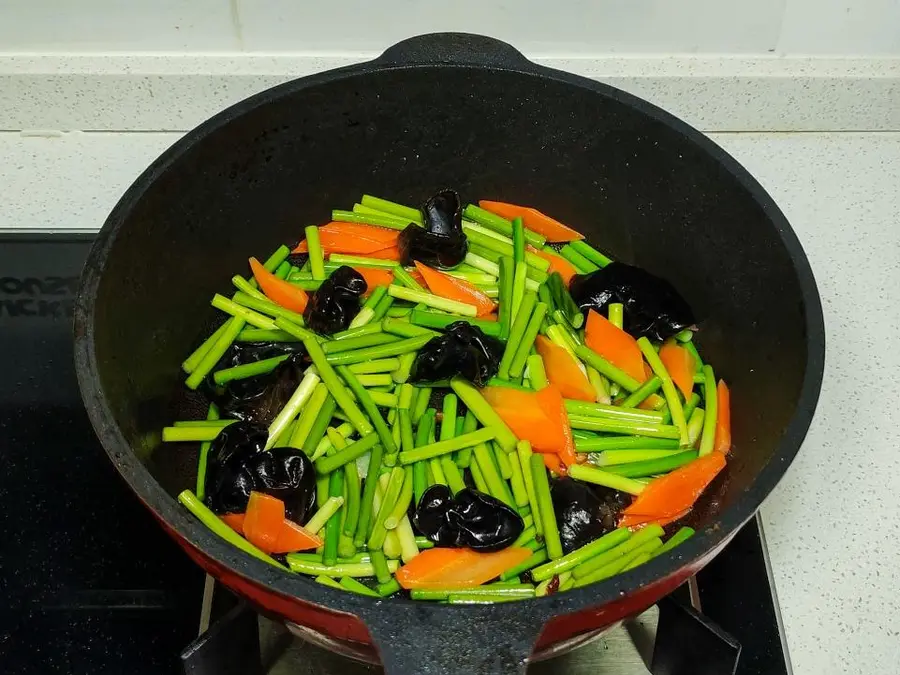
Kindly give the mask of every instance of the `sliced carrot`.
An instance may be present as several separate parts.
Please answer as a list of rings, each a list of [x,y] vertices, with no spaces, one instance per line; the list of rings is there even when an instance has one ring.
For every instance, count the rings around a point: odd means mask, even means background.
[[[327,235],[322,239],[320,239],[320,243],[323,253],[327,255],[334,253],[352,255],[362,255],[369,256],[373,253],[391,246],[391,244],[386,245],[382,242],[363,239],[355,239],[337,240]],[[291,253],[308,253],[308,242],[305,240],[299,243]]]
[[[272,553],[276,547],[277,543],[285,518],[285,506],[283,501],[264,493],[252,491],[250,495],[245,515],[243,530],[244,536],[253,544],[266,553]]]
[[[566,441],[562,451],[558,454],[567,467],[579,463],[578,457],[575,451],[575,442],[568,418],[567,412],[561,398],[560,399],[560,412],[561,424]]]
[[[590,310],[588,314],[585,330],[585,344],[605,359],[638,381],[642,383],[645,379],[645,371],[643,365],[643,357],[635,339],[625,331],[617,327],[596,311]]]
[[[396,245],[399,231],[352,223],[332,222],[318,228],[320,238],[320,242],[325,253],[365,254]],[[308,243],[303,240],[293,252],[298,253],[308,252]]]
[[[651,394],[638,405],[638,408],[646,410],[660,410],[665,403],[665,400],[657,394]]]
[[[552,383],[534,394],[541,407],[563,433],[563,443],[556,451],[563,463],[568,466],[576,464],[574,437],[571,430],[563,398],[558,388]]]
[[[362,237],[354,237],[344,234],[340,234],[320,228],[320,242],[325,253],[366,254],[396,245],[397,237],[389,240]]]
[[[567,350],[557,345],[542,335],[538,335],[535,342],[535,346],[544,363],[547,376],[550,382],[557,387],[564,398],[594,402],[596,398],[596,393],[590,382],[575,360]]]
[[[409,274],[418,284],[424,288],[428,286],[424,278],[418,269],[413,268],[408,270]]]
[[[299,551],[315,549],[323,545],[323,540],[316,535],[311,533],[300,525],[286,518],[283,522],[273,549],[269,552],[274,553],[287,553]]]
[[[395,245],[390,247],[382,249],[366,254],[366,256],[371,258],[396,261],[400,261],[400,252],[398,247]]]
[[[243,527],[245,518],[245,514],[241,513],[230,513],[219,516],[221,520],[232,529],[240,534],[243,534]]]
[[[525,226],[533,231],[546,237],[549,242],[565,242],[584,239],[583,235],[569,227],[533,208],[520,206],[498,201],[480,200],[478,206],[508,220],[521,217]]]
[[[476,307],[478,316],[486,316],[494,310],[495,304],[487,295],[465,280],[455,278],[415,261],[415,265],[431,292],[438,296],[471,305]]]
[[[535,451],[545,453],[559,453],[566,446],[566,437],[557,417],[550,417],[551,413],[544,409],[535,393],[499,386],[487,386],[482,391],[482,395],[508,426],[517,438],[529,441]]]
[[[625,516],[620,519],[619,526],[628,528],[634,530],[639,529],[650,524],[658,524],[661,526],[677,521],[688,515],[691,509],[687,509],[667,519],[663,522],[658,522],[658,520],[652,516],[643,516],[639,514],[632,514]]]
[[[389,286],[393,281],[394,277],[392,271],[385,269],[359,266],[355,266],[354,269],[363,276],[367,284],[367,288],[366,295],[370,294],[377,286]]]
[[[718,451],[714,451],[704,457],[700,457],[676,470],[649,483],[635,500],[623,513],[620,526],[630,527],[651,522],[655,522],[664,525],[681,517],[691,508],[699,496],[726,465],[725,455]]]
[[[324,225],[319,227],[320,240],[323,234],[327,234],[330,237],[342,236],[352,238],[364,239],[381,242],[386,246],[394,245],[399,237],[400,231],[371,225],[338,221],[332,221]]]
[[[730,404],[730,392],[727,386],[723,380],[719,380],[717,387],[717,414],[714,441],[714,450],[727,455],[731,447],[731,427]]]
[[[519,565],[530,557],[532,553],[528,548],[510,547],[496,552],[482,553],[462,548],[435,547],[421,552],[396,571],[396,578],[402,588],[409,589],[429,588],[448,590],[469,588],[481,585],[497,577],[505,571]]]
[[[547,469],[560,476],[567,476],[567,471],[566,467],[562,462],[559,455],[551,453],[542,453],[542,458]]]
[[[318,228],[321,246],[325,253],[337,253],[363,255],[396,245],[399,231],[369,225],[332,221]],[[293,253],[304,253],[309,251],[307,242],[303,241],[294,249]]]
[[[528,251],[546,260],[551,264],[547,271],[549,275],[555,272],[559,273],[568,287],[572,277],[578,273],[574,266],[567,260],[561,256],[538,249],[528,244],[526,247]]]
[[[273,302],[294,312],[302,314],[307,306],[308,296],[304,290],[284,280],[280,279],[270,272],[255,258],[250,258],[249,262],[255,279],[263,293]]]
[[[673,381],[683,394],[686,399],[690,398],[693,387],[693,377],[695,370],[694,357],[689,351],[672,340],[667,340],[660,349],[659,357]]]

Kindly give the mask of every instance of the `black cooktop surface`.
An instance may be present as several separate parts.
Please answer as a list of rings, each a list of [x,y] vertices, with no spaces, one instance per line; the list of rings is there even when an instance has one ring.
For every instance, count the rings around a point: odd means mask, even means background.
[[[93,238],[68,235],[51,235],[43,237],[0,236],[0,461],[0,673],[34,675],[51,673],[132,674],[179,672],[178,652],[196,635],[203,576],[151,518],[113,468],[92,431],[79,394],[74,373],[71,326],[73,301],[81,268]]]

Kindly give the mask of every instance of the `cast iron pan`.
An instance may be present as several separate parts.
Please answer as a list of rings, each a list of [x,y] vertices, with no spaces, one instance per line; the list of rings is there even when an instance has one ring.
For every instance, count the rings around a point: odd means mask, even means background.
[[[824,360],[824,332],[820,301],[808,262],[786,219],[760,185],[731,157],[699,132],[647,102],[604,84],[532,64],[508,44],[474,35],[436,33],[400,42],[373,61],[293,81],[240,102],[193,130],[155,161],[124,195],[105,224],[87,261],[76,309],[76,363],[84,401],[102,444],[135,493],[175,534],[222,565],[276,593],[357,615],[367,624],[389,673],[518,673],[547,619],[634,596],[644,606],[655,601],[653,583],[683,573],[719,548],[754,513],[787,469],[808,429],[819,394]],[[641,265],[672,280],[703,318],[699,351],[732,386],[734,449],[727,470],[694,511],[699,533],[675,552],[597,585],[531,601],[467,607],[398,600],[377,601],[324,587],[306,578],[282,573],[235,550],[200,525],[176,503],[172,495],[193,483],[194,453],[160,446],[159,429],[185,413],[173,397],[183,381],[178,365],[197,340],[202,318],[212,316],[208,301],[252,255],[264,256],[280,243],[296,241],[303,225],[325,222],[331,208],[350,206],[363,191],[412,204],[447,185],[457,188],[467,200],[492,197],[535,206],[572,225],[615,258]]]

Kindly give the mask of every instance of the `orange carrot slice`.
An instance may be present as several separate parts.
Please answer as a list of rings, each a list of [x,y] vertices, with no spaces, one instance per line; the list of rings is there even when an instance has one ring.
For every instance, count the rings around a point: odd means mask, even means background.
[[[686,399],[690,398],[693,387],[693,376],[695,369],[694,357],[690,352],[673,341],[668,339],[659,350],[659,357],[673,381],[683,394]]]
[[[400,261],[400,255],[399,248],[395,245],[389,247],[368,253],[366,256],[371,258],[387,260]]]
[[[717,387],[717,412],[716,425],[714,439],[714,450],[727,455],[731,447],[731,427],[730,404],[730,392],[727,386],[723,380],[719,380]]]
[[[620,527],[627,527],[633,531],[650,524],[658,524],[661,526],[677,521],[688,515],[691,509],[687,509],[662,522],[658,522],[658,520],[652,516],[644,516],[637,514],[632,514],[627,516],[623,516],[619,524]]]
[[[382,250],[391,246],[391,244],[386,245],[382,242],[363,239],[336,239],[326,235],[324,240],[320,239],[320,243],[323,253],[327,255],[334,253],[352,255],[358,255],[371,256],[372,253]],[[308,242],[303,239],[291,253],[308,253]]]
[[[469,549],[437,547],[421,552],[396,572],[396,578],[402,588],[409,589],[429,588],[449,590],[470,588],[481,585],[497,577],[505,571],[522,563],[531,556],[531,550],[512,546],[497,552],[485,553],[476,552]]]
[[[567,471],[566,467],[562,462],[559,455],[551,453],[542,453],[542,458],[547,469],[560,476],[567,476]]]
[[[219,516],[221,520],[232,529],[238,533],[243,535],[243,527],[245,518],[245,514],[241,513],[230,513]]]
[[[455,278],[415,261],[415,265],[431,292],[438,296],[475,306],[479,317],[489,315],[495,308],[495,304],[487,295],[465,280]]]
[[[413,268],[413,269],[408,270],[409,274],[418,284],[424,288],[426,288],[427,284],[424,278],[418,269]]]
[[[594,402],[596,398],[596,394],[587,377],[581,370],[575,360],[567,350],[557,345],[542,335],[538,335],[535,341],[535,346],[544,363],[547,376],[550,382],[557,387],[564,398]]]
[[[367,290],[365,295],[369,294],[378,286],[389,286],[393,281],[393,274],[390,270],[370,267],[355,266],[354,269],[363,276],[367,284]]]
[[[551,274],[558,271],[567,286],[570,282],[572,277],[578,273],[574,266],[567,260],[560,256],[535,248],[529,244],[525,247],[528,251],[548,261],[550,266],[546,273]]]
[[[585,330],[585,344],[592,350],[639,382],[643,382],[645,378],[642,355],[635,339],[625,331],[617,327],[596,311],[590,310],[588,314]]]
[[[566,242],[583,239],[583,235],[569,227],[533,208],[520,206],[498,201],[480,200],[478,206],[508,220],[521,217],[525,226],[533,231],[546,237],[549,242]]]
[[[576,463],[574,438],[571,431],[563,398],[558,388],[551,383],[534,395],[541,407],[561,431],[563,436],[563,443],[556,451],[563,463],[568,466]]]
[[[666,475],[651,481],[629,507],[624,511],[619,526],[631,527],[651,522],[656,522],[663,526],[681,517],[691,508],[699,496],[726,465],[725,455],[717,450],[699,458]]]
[[[270,272],[255,258],[250,258],[249,262],[255,279],[263,293],[273,302],[294,312],[302,314],[307,306],[308,296],[304,290],[284,280],[280,279]]]
[[[545,453],[558,453],[566,446],[566,437],[558,418],[549,416],[551,413],[543,408],[535,393],[499,386],[487,386],[482,391],[482,395],[508,426],[517,438],[529,441],[535,451]]]
[[[332,221],[318,228],[321,246],[325,254],[334,253],[364,255],[396,245],[399,231],[369,225]],[[292,252],[297,253],[308,253],[308,245],[306,241],[302,241]]]
[[[323,540],[316,535],[311,533],[300,525],[290,520],[285,518],[282,525],[271,553],[287,553],[299,551],[315,549],[323,545]]]
[[[285,506],[283,501],[267,494],[254,491],[250,494],[243,527],[244,536],[253,544],[266,553],[274,552],[285,518]]]
[[[332,221],[319,228],[320,240],[323,234],[332,238],[340,236],[382,242],[385,247],[395,244],[401,231],[371,225],[336,221]]]

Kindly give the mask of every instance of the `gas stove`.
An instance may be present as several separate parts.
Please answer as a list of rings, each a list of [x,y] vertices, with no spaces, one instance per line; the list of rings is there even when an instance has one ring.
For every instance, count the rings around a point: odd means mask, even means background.
[[[155,675],[356,674],[380,672],[366,653],[295,626],[286,626],[258,615],[199,570],[158,527],[114,470],[92,432],[78,392],[72,357],[72,308],[79,275],[92,240],[91,235],[51,234],[43,235],[0,235],[0,455],[5,476],[0,481],[0,580],[0,674],[43,675],[54,673]],[[753,518],[715,560],[685,586],[643,614],[601,634],[582,638],[577,649],[548,655],[530,666],[529,673],[607,673],[618,675],[786,675],[791,672],[760,522]]]

